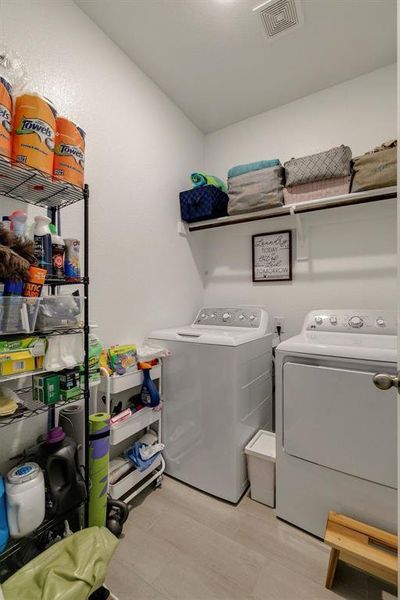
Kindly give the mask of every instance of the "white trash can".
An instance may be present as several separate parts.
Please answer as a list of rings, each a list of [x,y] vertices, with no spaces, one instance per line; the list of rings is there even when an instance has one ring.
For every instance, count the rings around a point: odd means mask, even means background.
[[[250,490],[252,499],[267,505],[273,508],[275,507],[275,473],[276,451],[276,443],[275,434],[271,432],[260,430],[252,439],[245,448],[245,453],[247,457],[247,461],[250,484]]]

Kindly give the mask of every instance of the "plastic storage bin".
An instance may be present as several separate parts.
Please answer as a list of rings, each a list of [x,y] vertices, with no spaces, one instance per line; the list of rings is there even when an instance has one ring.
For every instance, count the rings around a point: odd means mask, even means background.
[[[42,331],[67,328],[74,328],[79,327],[82,323],[81,316],[83,305],[83,297],[76,296],[72,295],[46,296],[42,297],[37,317],[36,325],[36,329]]]
[[[32,333],[35,329],[41,298],[29,298],[17,296],[4,296],[0,298],[0,334],[5,335],[19,333]]]
[[[275,507],[275,472],[276,450],[276,443],[275,434],[271,432],[260,430],[252,439],[246,447],[245,452],[247,459],[248,470],[250,482],[251,498],[273,508]]]

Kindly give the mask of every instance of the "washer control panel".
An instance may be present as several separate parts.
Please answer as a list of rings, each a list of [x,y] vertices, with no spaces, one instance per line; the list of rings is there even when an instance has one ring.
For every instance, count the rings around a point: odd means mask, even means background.
[[[395,311],[385,310],[380,311],[378,310],[336,309],[338,310],[327,310],[313,311],[307,315],[303,329],[309,330],[331,332],[337,331],[351,333],[351,332],[375,334],[385,334],[396,335],[396,315]]]
[[[263,309],[259,307],[246,307],[224,308],[204,308],[200,310],[194,322],[195,325],[219,326],[228,327],[226,326],[237,327],[258,328],[261,324]]]

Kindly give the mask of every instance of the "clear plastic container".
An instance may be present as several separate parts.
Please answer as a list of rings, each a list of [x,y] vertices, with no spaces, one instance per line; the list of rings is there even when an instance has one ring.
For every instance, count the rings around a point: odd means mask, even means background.
[[[69,328],[77,328],[82,326],[83,297],[71,295],[61,295],[57,296],[42,296],[36,323],[36,329],[42,331]]]
[[[41,298],[32,298],[16,296],[2,296],[0,299],[0,334],[30,333],[34,332]]]

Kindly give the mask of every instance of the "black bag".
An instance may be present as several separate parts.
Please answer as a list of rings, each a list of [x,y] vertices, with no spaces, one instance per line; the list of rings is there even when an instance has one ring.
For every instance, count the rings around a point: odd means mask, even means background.
[[[181,217],[183,221],[192,222],[220,217],[227,215],[228,195],[213,185],[205,185],[207,186],[197,187],[180,193],[180,197]]]

